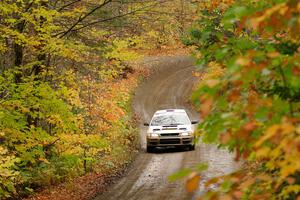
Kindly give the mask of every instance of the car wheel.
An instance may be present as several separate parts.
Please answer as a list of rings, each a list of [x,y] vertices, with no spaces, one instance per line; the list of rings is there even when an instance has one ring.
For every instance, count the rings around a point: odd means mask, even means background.
[[[149,146],[148,145],[146,150],[148,153],[152,153],[154,149],[154,147]]]
[[[195,150],[195,145],[190,145],[189,148],[190,152],[191,151]]]

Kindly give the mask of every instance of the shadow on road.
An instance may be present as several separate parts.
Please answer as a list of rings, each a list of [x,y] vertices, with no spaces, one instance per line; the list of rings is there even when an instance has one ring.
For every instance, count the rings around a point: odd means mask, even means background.
[[[158,147],[152,150],[154,151],[150,152],[153,154],[157,154],[172,153],[184,152],[189,151],[188,148],[189,147]]]

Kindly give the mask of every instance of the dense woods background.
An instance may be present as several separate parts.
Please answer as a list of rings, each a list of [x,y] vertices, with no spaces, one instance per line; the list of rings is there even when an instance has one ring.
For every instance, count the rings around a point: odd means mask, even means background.
[[[170,46],[177,47],[181,36],[192,18],[191,13],[197,11],[189,1],[173,1],[161,0],[157,1],[113,0],[34,0],[24,1],[2,0],[0,4],[0,169],[0,193],[1,199],[10,197],[19,198],[32,192],[36,189],[54,184],[91,172],[106,172],[126,163],[137,148],[137,135],[131,110],[130,99],[133,91],[144,72],[133,68],[128,61],[136,61],[145,51]]]

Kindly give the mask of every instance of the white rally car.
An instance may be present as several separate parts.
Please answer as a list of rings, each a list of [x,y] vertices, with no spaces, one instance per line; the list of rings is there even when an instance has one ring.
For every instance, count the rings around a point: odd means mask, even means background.
[[[147,152],[152,152],[155,147],[178,146],[185,146],[189,148],[189,150],[195,150],[194,135],[194,124],[198,124],[198,121],[191,121],[188,116],[186,111],[182,109],[168,109],[166,110],[160,110],[156,111],[150,123],[145,123],[144,125],[149,127],[147,133]]]

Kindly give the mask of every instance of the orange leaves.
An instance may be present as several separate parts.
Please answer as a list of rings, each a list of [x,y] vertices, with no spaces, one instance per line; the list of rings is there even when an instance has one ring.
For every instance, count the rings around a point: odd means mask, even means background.
[[[232,131],[229,131],[220,135],[219,140],[222,144],[226,144],[230,141],[232,140],[233,136],[231,132]]]
[[[267,37],[273,36],[272,33],[284,30],[287,34],[288,35],[294,38],[299,38],[300,29],[300,19],[298,22],[288,23],[289,21],[299,14],[299,5],[298,1],[294,0],[291,0],[286,3],[281,3],[273,6],[261,12],[256,13],[256,16],[251,18],[248,22],[247,25],[248,27],[260,32],[262,36]],[[266,27],[272,27],[272,32],[266,31]]]
[[[253,121],[249,121],[251,122],[248,122],[242,126],[242,130],[244,130],[246,132],[250,132],[256,129],[257,125],[257,122]]]
[[[276,58],[280,56],[280,53],[278,52],[269,52],[268,54],[267,52],[267,57],[272,58]]]
[[[295,76],[299,76],[300,74],[300,68],[295,66],[292,68],[292,71]],[[300,47],[299,46],[299,48],[300,48]]]
[[[249,25],[249,26],[255,30],[257,30],[262,24],[266,20],[271,17],[274,13],[278,13],[282,15],[284,15],[288,9],[286,3],[280,3],[282,4],[278,4],[268,9],[267,9],[263,12],[262,12],[260,16],[255,17],[250,20]]]
[[[208,115],[211,111],[213,107],[213,101],[214,103],[213,97],[207,96],[209,95],[203,95],[201,96],[200,97],[200,113],[202,117],[204,117]]]
[[[228,96],[228,100],[231,102],[236,102],[240,99],[241,93],[241,92],[239,88],[236,88],[232,90]]]
[[[255,121],[250,121],[248,122],[241,126],[241,127],[236,133],[236,137],[239,139],[245,140],[246,141],[250,139],[250,133],[256,129],[257,127],[257,122]]]
[[[198,188],[201,178],[199,174],[195,172],[191,174],[190,175],[187,180],[186,183],[186,189],[188,192],[192,192],[196,190]]]
[[[251,177],[251,178],[248,179],[241,183],[238,187],[240,190],[246,189],[247,188],[256,182],[256,178]]]
[[[122,79],[115,81],[108,81],[101,83],[93,81],[88,81],[90,78],[86,78],[84,82],[84,86],[81,97],[82,96],[87,114],[86,120],[90,127],[93,127],[92,131],[90,128],[87,131],[90,133],[98,133],[110,131],[113,127],[114,124],[118,124],[126,114],[126,109],[128,109],[128,103],[131,97],[130,92],[137,86],[138,80],[138,73],[132,75],[128,75],[126,79]]]

